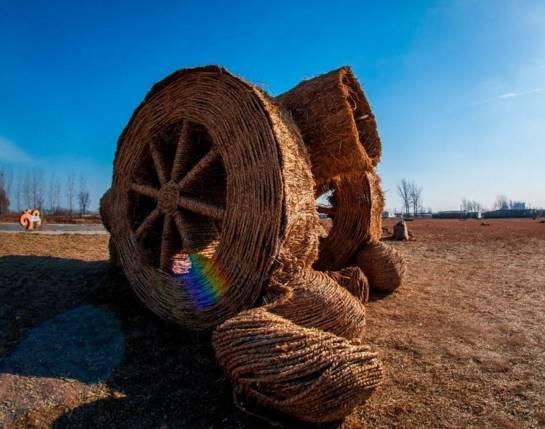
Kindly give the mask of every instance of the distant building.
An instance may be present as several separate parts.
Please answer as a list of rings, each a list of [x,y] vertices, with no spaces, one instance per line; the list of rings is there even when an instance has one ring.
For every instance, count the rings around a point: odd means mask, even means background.
[[[483,218],[531,218],[536,217],[538,213],[533,209],[500,209],[498,210],[490,211],[483,213]]]
[[[524,210],[526,209],[526,205],[525,202],[517,201],[516,201],[512,203],[510,208],[513,210]]]
[[[382,217],[383,219],[394,218],[395,216],[395,214],[393,212],[385,210],[383,213]]]
[[[481,218],[481,212],[455,211],[441,211],[432,214],[432,218],[445,219],[463,219],[472,218],[477,219]]]

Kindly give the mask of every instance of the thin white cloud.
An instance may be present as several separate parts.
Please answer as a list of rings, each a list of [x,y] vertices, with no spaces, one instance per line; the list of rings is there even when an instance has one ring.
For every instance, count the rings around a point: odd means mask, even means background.
[[[535,88],[533,89],[524,91],[516,92],[509,92],[501,94],[495,97],[484,100],[478,101],[471,103],[471,105],[476,106],[491,103],[500,100],[509,99],[533,94],[545,92],[545,88]]]
[[[0,136],[0,161],[8,163],[22,163],[26,164],[34,162],[34,160],[31,156],[18,146],[7,138]]]
[[[510,92],[499,95],[497,98],[500,99],[512,98],[527,95],[538,93],[545,92],[545,88],[535,88],[535,89],[519,92]]]

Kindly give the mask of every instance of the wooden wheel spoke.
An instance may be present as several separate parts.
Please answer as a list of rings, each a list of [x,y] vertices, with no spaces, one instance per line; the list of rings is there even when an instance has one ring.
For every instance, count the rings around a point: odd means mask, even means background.
[[[140,194],[154,199],[157,200],[159,195],[159,190],[148,185],[133,183],[131,185],[131,190],[132,190]]]
[[[175,155],[171,172],[170,179],[176,181],[177,181],[179,176],[187,169],[187,162],[189,151],[189,138],[190,124],[188,120],[184,120],[182,126],[179,137],[177,143]]]
[[[319,205],[317,205],[317,211],[320,213],[332,216],[334,216],[336,211],[334,207],[330,207]]]
[[[192,198],[184,197],[180,197],[178,200],[178,206],[189,211],[193,212],[212,219],[219,220],[223,219],[225,210],[224,208],[215,206],[211,204],[200,201]]]
[[[181,239],[183,249],[187,251],[189,250],[191,246],[189,241],[189,237],[187,236],[186,232],[190,228],[188,228],[185,220],[179,212],[175,212],[177,213],[174,216],[174,220]]]
[[[159,150],[156,144],[152,142],[149,146],[153,161],[154,166],[159,180],[160,184],[163,185],[168,182],[168,179]]]
[[[164,220],[161,240],[160,259],[160,268],[164,269],[168,268],[172,252],[173,245],[172,240],[172,217],[169,215],[165,215]]]
[[[212,148],[196,165],[191,168],[179,183],[180,188],[182,189],[192,183],[198,175],[200,175],[207,168],[217,159],[218,155],[216,151]]]
[[[135,233],[137,239],[140,239],[142,235],[150,229],[152,225],[161,215],[161,213],[158,208],[155,208],[143,221],[140,225],[136,230]]]

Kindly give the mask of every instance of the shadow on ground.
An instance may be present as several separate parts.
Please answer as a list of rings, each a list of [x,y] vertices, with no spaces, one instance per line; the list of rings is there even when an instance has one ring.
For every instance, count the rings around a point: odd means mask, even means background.
[[[270,427],[261,420],[241,412],[233,404],[231,389],[215,361],[209,335],[185,331],[154,316],[136,298],[124,277],[106,261],[93,262],[37,256],[7,256],[0,259],[0,290],[0,377],[8,374],[29,377],[29,384],[36,377],[58,380],[75,379],[78,386],[103,385],[107,396],[77,404],[69,411],[54,412],[40,411],[41,421],[48,426],[60,428],[150,428],[161,427],[184,428],[231,428]],[[305,427],[299,423],[269,415],[272,421],[281,422],[283,427]],[[48,404],[30,404],[35,409],[47,410]],[[19,398],[9,398],[16,403]],[[22,388],[19,394],[26,395]]]

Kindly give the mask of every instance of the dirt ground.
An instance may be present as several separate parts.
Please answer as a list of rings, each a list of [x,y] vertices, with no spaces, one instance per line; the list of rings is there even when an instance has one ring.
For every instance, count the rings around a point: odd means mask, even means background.
[[[230,388],[215,363],[208,336],[183,331],[152,316],[136,299],[122,275],[111,269],[107,260],[107,236],[55,236],[0,234],[0,427],[119,428],[235,428],[264,427],[263,423],[239,411],[233,404]],[[373,296],[368,306],[367,340],[380,354],[387,371],[384,383],[364,406],[358,409],[342,423],[326,426],[341,429],[368,428],[467,428],[545,428],[545,224],[534,220],[488,220],[489,227],[476,220],[418,220],[408,223],[417,240],[408,242],[390,242],[406,256],[410,271],[403,287],[389,296]],[[301,424],[285,421],[283,426],[302,428]]]

